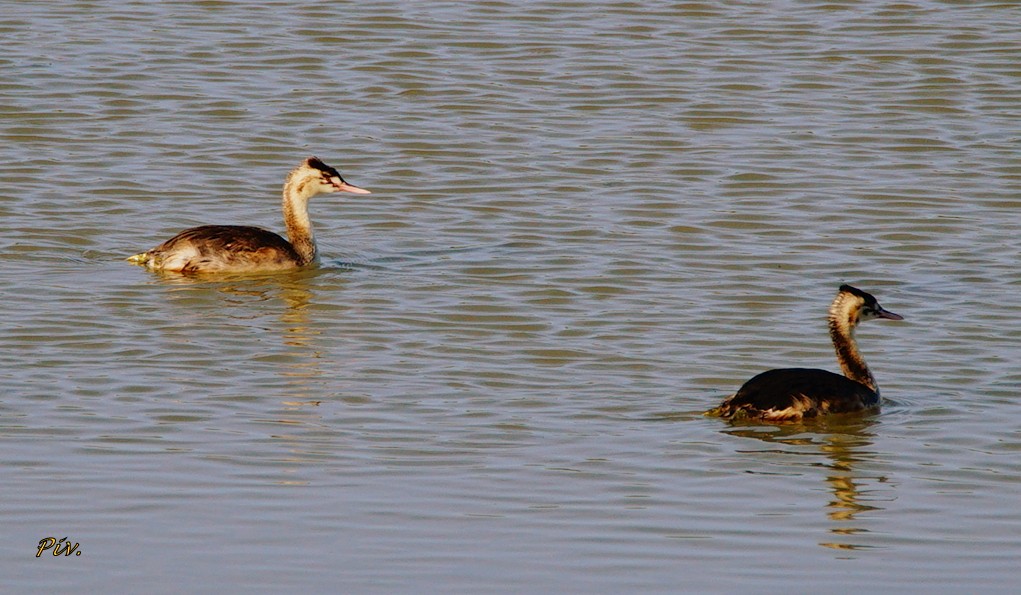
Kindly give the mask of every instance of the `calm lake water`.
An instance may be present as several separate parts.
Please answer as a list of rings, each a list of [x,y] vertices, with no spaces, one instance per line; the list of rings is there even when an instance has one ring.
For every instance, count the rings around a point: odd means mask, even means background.
[[[1012,592],[1021,578],[1021,271],[1021,11],[1013,2],[365,2],[359,3],[62,1],[0,2],[0,209],[4,230],[0,253],[0,574],[6,589],[100,592],[593,593],[660,592]],[[857,334],[886,399],[879,415],[792,426],[735,426],[699,415],[760,370],[795,365],[837,369],[823,317],[843,281],[870,291],[906,321],[869,323]],[[247,223],[282,230],[278,196],[286,172],[313,153],[374,194],[320,196],[311,205],[323,262],[319,269],[277,276],[191,279],[157,276],[122,260],[194,224]],[[46,536],[78,543],[78,556],[35,555]]]

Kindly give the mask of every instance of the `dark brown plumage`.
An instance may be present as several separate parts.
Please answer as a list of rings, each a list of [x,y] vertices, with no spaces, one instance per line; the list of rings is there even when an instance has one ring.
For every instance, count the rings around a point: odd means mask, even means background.
[[[858,350],[852,332],[861,321],[878,318],[902,320],[901,316],[883,309],[872,295],[848,285],[842,285],[829,311],[829,327],[838,360],[844,375],[818,369],[792,368],[771,370],[759,374],[748,381],[733,395],[706,413],[730,419],[756,419],[775,422],[794,421],[826,414],[854,412],[877,408],[880,402],[878,386]]]
[[[201,272],[217,265],[235,269],[257,260],[263,268],[289,268],[291,264],[300,260],[300,256],[286,239],[271,231],[251,226],[208,225],[186,229],[149,252],[168,254],[178,246],[187,244],[194,247],[196,254],[180,267],[179,272],[186,273]]]

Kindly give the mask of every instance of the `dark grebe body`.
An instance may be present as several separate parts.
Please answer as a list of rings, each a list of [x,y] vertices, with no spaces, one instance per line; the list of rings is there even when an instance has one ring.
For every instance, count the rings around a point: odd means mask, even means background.
[[[842,285],[829,311],[829,324],[830,332],[843,375],[819,369],[791,368],[766,371],[750,379],[733,395],[724,400],[720,405],[706,413],[730,419],[755,419],[774,422],[795,421],[827,414],[857,412],[878,408],[880,402],[878,386],[858,350],[853,332],[861,321],[872,319],[902,320],[901,316],[883,309],[872,295],[848,285]]]

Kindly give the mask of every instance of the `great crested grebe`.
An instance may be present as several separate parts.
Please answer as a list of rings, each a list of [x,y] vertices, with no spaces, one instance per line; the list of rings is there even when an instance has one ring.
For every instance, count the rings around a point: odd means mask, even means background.
[[[153,270],[186,273],[235,273],[277,271],[299,268],[317,262],[317,248],[308,211],[308,201],[319,193],[347,192],[358,194],[370,194],[367,190],[348,184],[336,170],[315,157],[309,157],[287,175],[283,191],[283,214],[289,242],[276,233],[254,226],[220,225],[208,225],[187,229],[151,250],[132,256],[126,260]]]
[[[721,405],[705,413],[731,419],[757,419],[767,421],[796,421],[825,414],[861,411],[879,406],[879,390],[875,380],[860,353],[853,335],[854,330],[861,321],[873,319],[903,320],[903,317],[883,309],[873,295],[848,285],[841,285],[837,295],[830,307],[828,319],[830,334],[843,375],[819,369],[794,368],[769,370],[750,379],[733,395],[724,400]]]

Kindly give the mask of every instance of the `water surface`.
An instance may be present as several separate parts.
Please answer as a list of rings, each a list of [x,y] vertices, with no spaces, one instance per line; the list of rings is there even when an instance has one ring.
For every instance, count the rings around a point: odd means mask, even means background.
[[[161,592],[341,590],[345,592],[1010,592],[1019,579],[1021,454],[1019,314],[1021,37],[1012,3],[883,2],[679,3],[135,3],[21,2],[0,21],[0,149],[2,240],[0,244],[0,445],[0,568],[7,588]],[[858,336],[886,399],[881,415],[786,427],[730,425],[699,415],[763,368],[796,365],[837,369],[824,327],[825,309],[843,281],[867,289],[907,321],[866,324]],[[320,269],[276,276],[191,279],[156,276],[122,261],[190,225],[245,222],[280,230],[279,190],[287,170],[314,153],[372,196],[320,196],[311,205],[323,261]],[[35,558],[38,541],[48,536],[79,542],[80,556]]]

